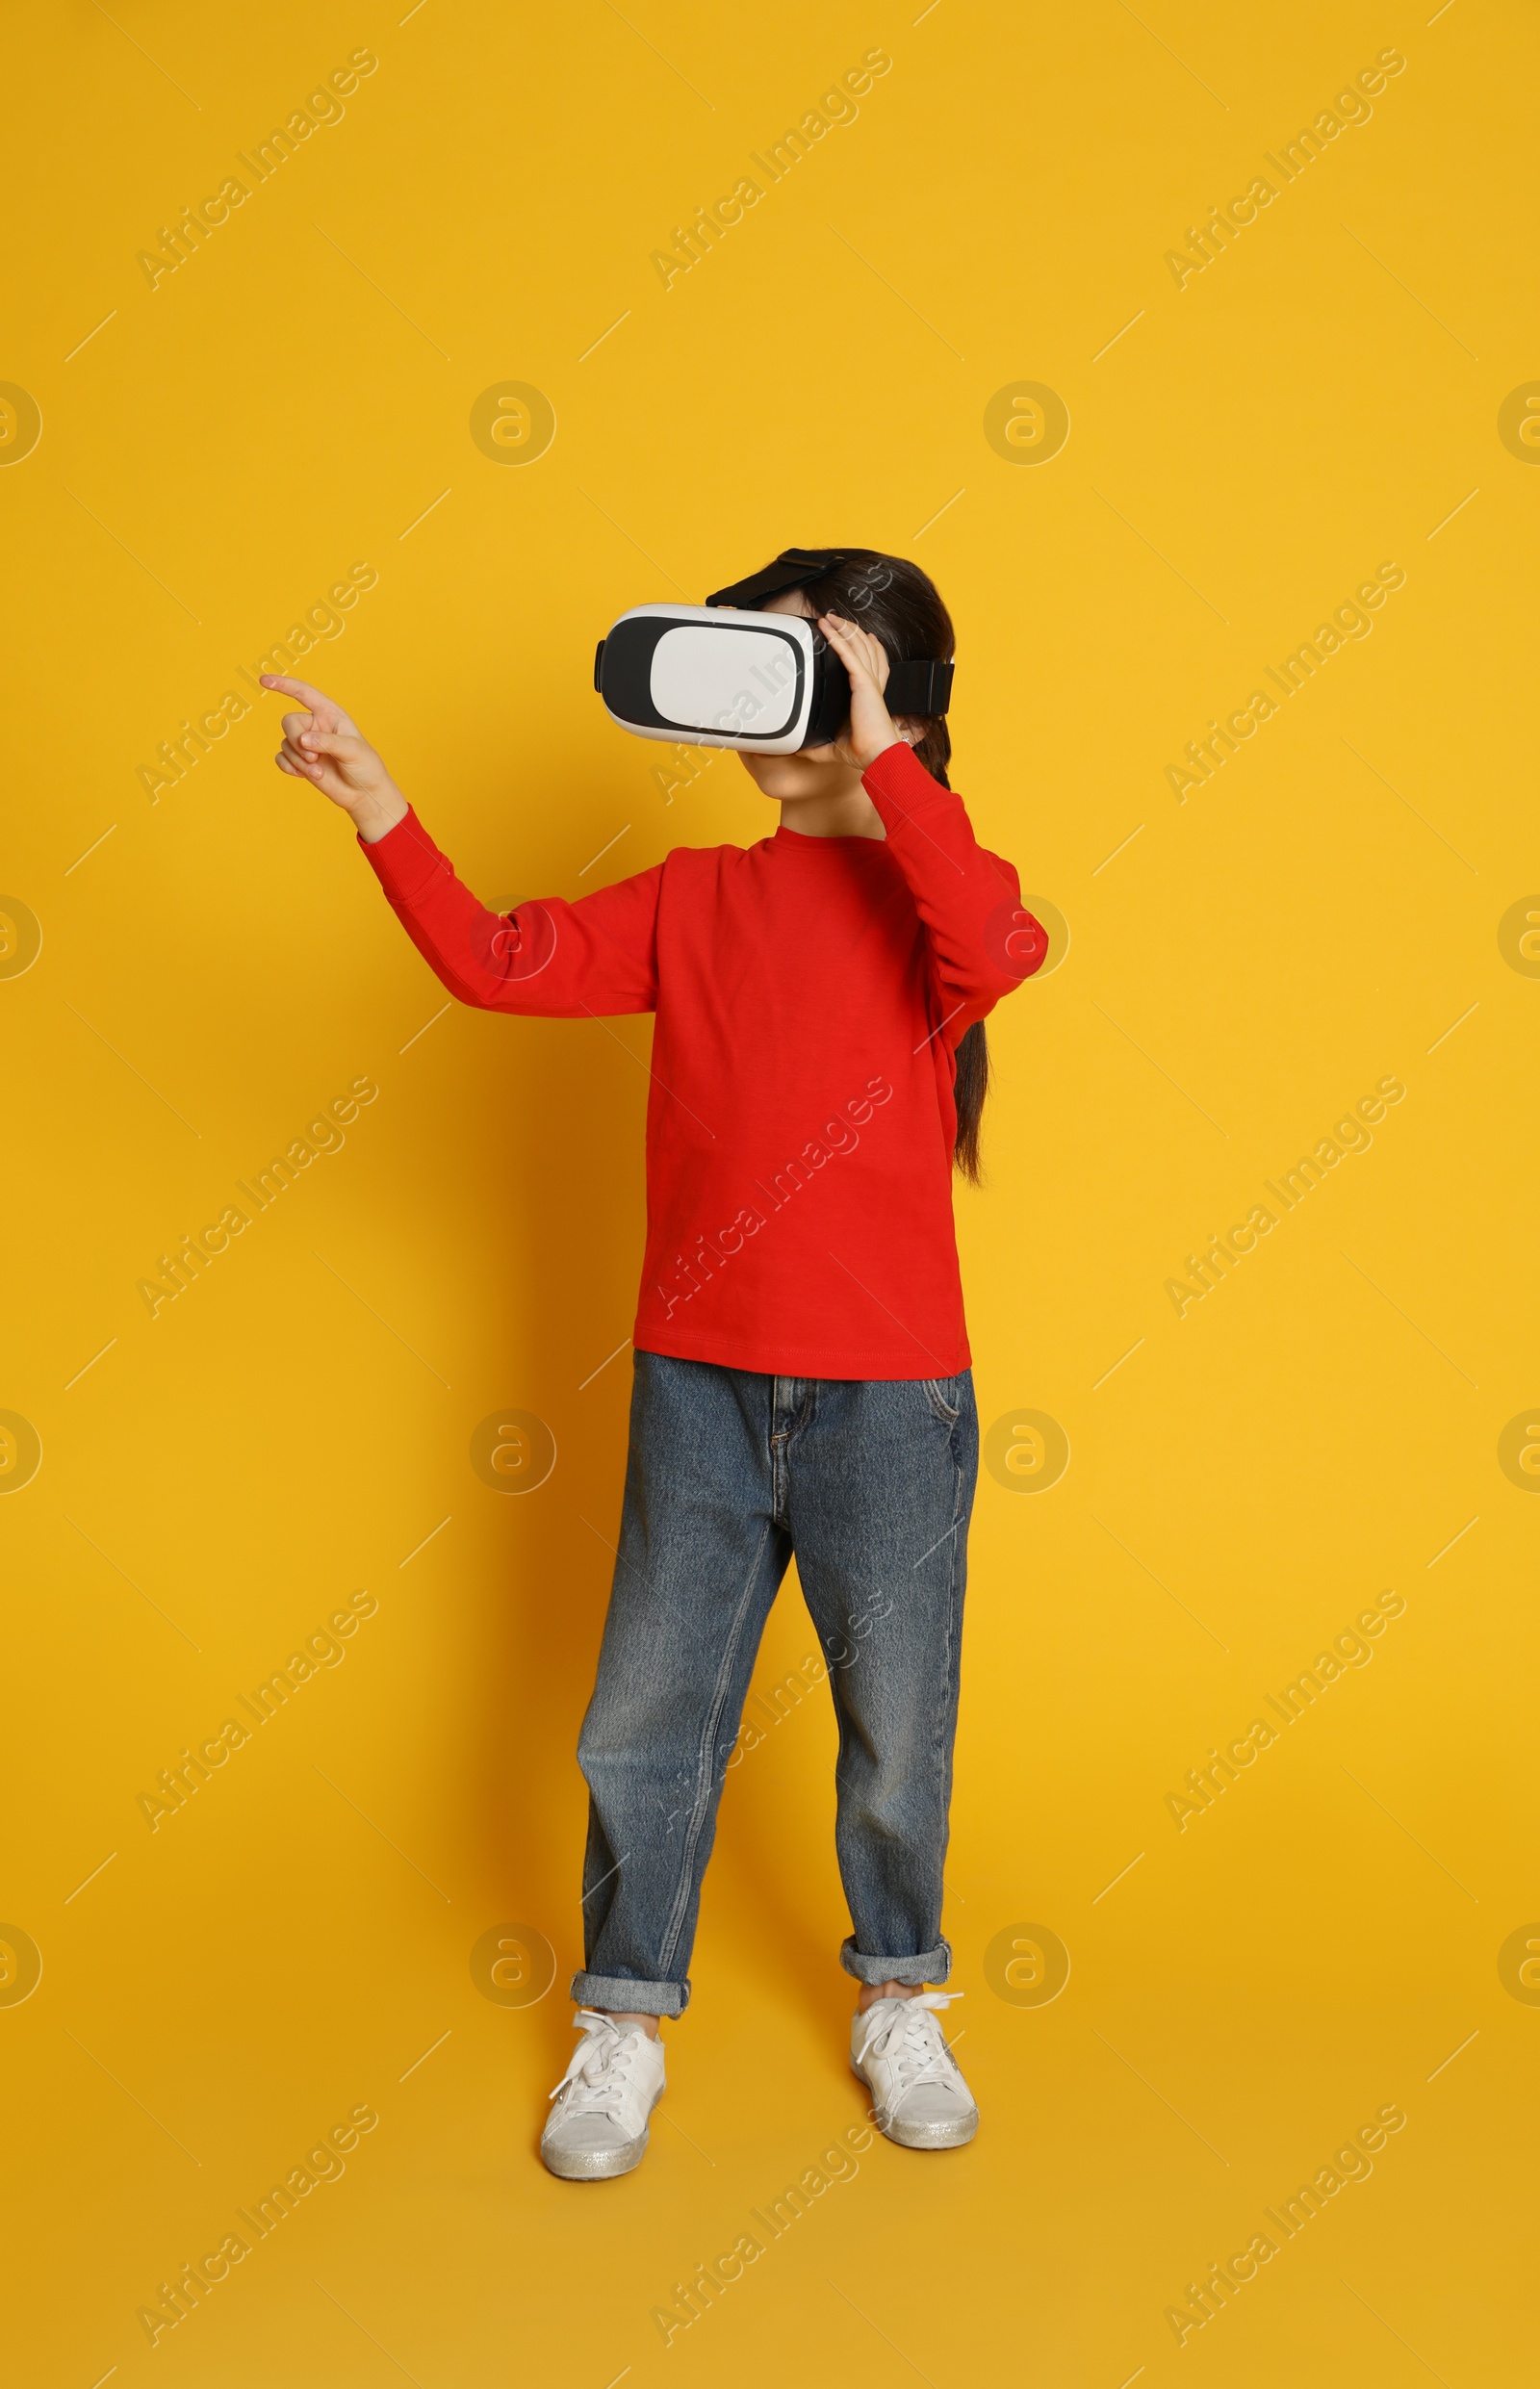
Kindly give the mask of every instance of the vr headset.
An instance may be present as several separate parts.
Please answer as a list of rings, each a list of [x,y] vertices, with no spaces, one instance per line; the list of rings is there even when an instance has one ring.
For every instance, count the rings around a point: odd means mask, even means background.
[[[850,711],[849,672],[809,617],[757,611],[767,598],[819,580],[850,558],[845,552],[788,549],[762,571],[709,595],[704,607],[651,604],[623,613],[596,650],[594,684],[612,722],[638,736],[701,746],[781,755],[835,741]],[[954,666],[950,659],[892,659],[884,697],[891,715],[917,718],[938,717],[948,709]]]

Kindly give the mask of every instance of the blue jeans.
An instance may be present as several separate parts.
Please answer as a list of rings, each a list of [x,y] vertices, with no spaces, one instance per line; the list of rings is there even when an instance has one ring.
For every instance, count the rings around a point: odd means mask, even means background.
[[[829,1673],[838,1725],[836,1850],[854,1930],[840,1951],[845,1969],[862,1983],[944,1981],[952,1959],[940,1928],[969,1518],[976,1477],[978,1430],[971,1378],[883,1381],[789,1378],[637,1351],[620,1547],[594,1693],[581,1731],[578,1756],[591,1794],[583,1895],[586,1965],[572,1984],[580,2004],[674,2017],[689,2002],[688,1965],[721,1793],[766,1617],[792,1554]]]

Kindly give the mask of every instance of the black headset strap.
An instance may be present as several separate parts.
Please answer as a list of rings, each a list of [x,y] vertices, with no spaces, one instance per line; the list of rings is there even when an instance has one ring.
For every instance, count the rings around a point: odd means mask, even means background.
[[[757,610],[763,599],[802,586],[822,578],[847,560],[847,552],[788,549],[758,572],[708,595],[704,603],[709,607],[726,605],[743,610]]]
[[[706,596],[706,607],[728,606],[741,610],[759,610],[766,599],[822,578],[848,559],[848,552],[789,549],[757,573]],[[952,661],[936,658],[902,659],[892,664],[885,694],[889,712],[915,718],[932,718],[944,715],[948,709],[954,668]]]
[[[921,718],[944,716],[948,709],[954,672],[953,661],[937,659],[904,659],[892,664],[883,696],[890,715]]]

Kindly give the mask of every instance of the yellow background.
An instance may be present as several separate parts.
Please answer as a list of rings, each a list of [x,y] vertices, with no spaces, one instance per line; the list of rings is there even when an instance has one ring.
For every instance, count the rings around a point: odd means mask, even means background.
[[[1282,2383],[1514,2383],[1530,2378],[1536,2013],[1499,1979],[1499,1948],[1534,1915],[1534,1502],[1497,1464],[1500,1430],[1538,1398],[1532,1222],[1536,981],[1504,962],[1497,923],[1537,886],[1527,618],[1540,477],[1498,439],[1501,401],[1538,372],[1529,262],[1534,23],[1521,5],[1089,8],[610,8],[69,5],[13,28],[6,379],[41,407],[41,441],[0,475],[12,587],[5,886],[43,925],[37,963],[1,986],[12,1194],[2,1407],[41,1434],[41,1469],[0,1504],[7,1578],[6,1919],[43,1953],[37,1991],[5,2008],[9,2371],[42,2389],[148,2378],[192,2384],[856,2380]],[[730,756],[663,802],[652,749],[610,728],[589,687],[594,641],[627,604],[703,593],[792,541],[912,552],[937,577],[960,629],[954,773],[981,833],[1071,925],[1065,962],[996,1015],[986,1192],[958,1198],[982,1420],[1030,1406],[1068,1433],[1068,1472],[1033,1498],[980,1479],[950,1883],[963,2059],[985,2117],[971,2150],[926,2160],[882,2144],[666,2350],[651,2314],[861,2115],[847,2068],[826,1695],[802,1702],[732,1775],[669,2092],[642,2171],[602,2191],[547,2179],[533,2145],[566,2049],[584,1798],[572,1753],[600,1633],[623,1471],[626,1354],[640,1248],[647,1023],[521,1022],[449,1011],[330,809],[273,771],[270,699],[152,805],[138,772],[360,559],[379,574],[313,670],[356,714],[472,884],[491,899],[580,890],[686,844],[762,835],[769,814]],[[380,1088],[346,1138],[153,1322],[135,1284],[361,1073]],[[1407,1097],[1218,1291],[1178,1320],[1162,1284],[1388,1073]],[[1407,1604],[1374,1652],[1183,1833],[1166,1797],[1388,1585]],[[381,2122],[323,2186],[152,2351],[135,2312],[361,2101]],[[1211,784],[1175,803],[1166,768],[1387,559],[1406,584]],[[138,1798],[360,1585],[380,1606],[321,1677],[153,1834]],[[1180,2351],[1163,2312],[1389,2101],[1407,2127]],[[135,255],[366,43],[379,68],[188,262],[151,290]],[[892,69],[706,258],[665,291],[650,255],[879,43]],[[1407,67],[1221,257],[1179,291],[1164,256],[1393,43]],[[472,1472],[469,1438],[502,1404],[548,1422],[559,1455],[544,1486],[510,1500]],[[473,402],[509,379],[545,393],[558,428],[542,457],[497,466],[470,439]],[[554,1945],[556,1988],[523,2009],[479,1994],[469,1953],[510,1918]],[[1024,379],[1063,396],[1068,444],[1026,470],[985,441],[986,403]],[[1069,1949],[1067,1988],[1036,2008],[996,1995],[983,1953],[1026,1919]],[[766,1687],[814,1647],[789,1584],[761,1657]]]

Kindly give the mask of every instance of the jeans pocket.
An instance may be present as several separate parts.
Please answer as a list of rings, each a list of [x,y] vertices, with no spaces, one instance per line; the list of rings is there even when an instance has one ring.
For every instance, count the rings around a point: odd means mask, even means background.
[[[956,1379],[932,1379],[922,1381],[927,1400],[935,1416],[943,1424],[950,1426],[956,1424],[961,1414],[961,1405],[955,1399],[958,1389]]]

